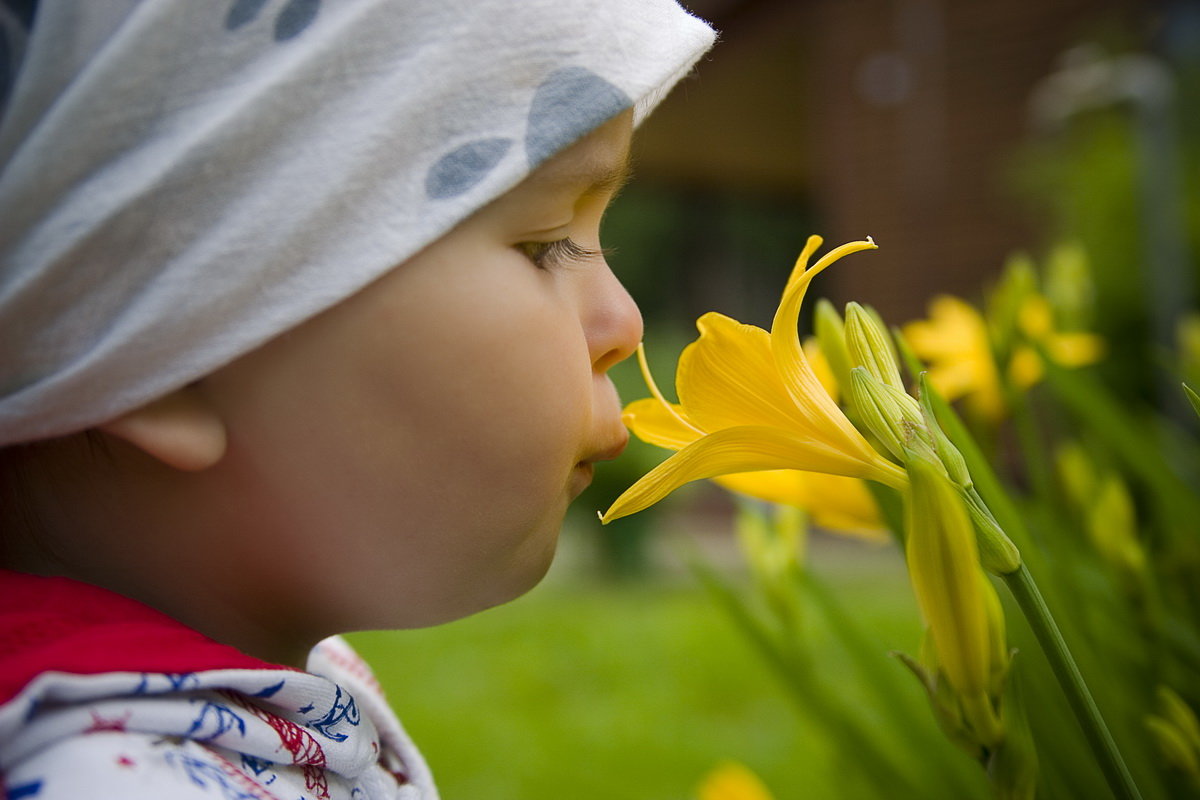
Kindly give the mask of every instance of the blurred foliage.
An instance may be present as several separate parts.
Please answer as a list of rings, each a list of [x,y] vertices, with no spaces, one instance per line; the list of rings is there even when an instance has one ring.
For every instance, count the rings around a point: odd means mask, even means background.
[[[1124,88],[1085,97],[1069,95],[1052,124],[1043,119],[1026,146],[1013,156],[1013,180],[1020,197],[1043,227],[1044,242],[1078,241],[1090,256],[1095,284],[1095,330],[1110,343],[1111,352],[1102,369],[1106,379],[1122,399],[1170,406],[1179,417],[1177,398],[1166,394],[1163,372],[1177,372],[1177,328],[1184,323],[1184,310],[1196,307],[1200,282],[1200,3],[1175,2],[1162,4],[1155,40],[1145,43],[1110,34],[1103,46],[1085,45],[1067,56],[1063,72],[1088,68],[1107,69]]]
[[[701,778],[726,757],[738,760],[760,775],[781,799],[811,796],[810,788],[834,780],[858,787],[854,754],[835,752],[814,720],[781,700],[778,685],[694,581],[680,578],[617,586],[581,575],[578,552],[565,552],[542,586],[516,601],[467,619],[429,629],[354,634],[350,642],[369,660],[409,732],[419,744],[446,800],[689,800]],[[918,633],[910,599],[895,596],[902,588],[894,549],[837,543],[837,547],[815,546],[815,567],[856,593],[860,624],[886,646],[900,646]],[[854,669],[832,631],[819,617],[808,629],[831,667]],[[920,702],[919,688],[910,682],[899,687],[911,703]],[[734,567],[723,574],[740,584],[745,574]],[[845,698],[860,698],[855,687],[847,687]],[[566,549],[583,542],[569,535]]]

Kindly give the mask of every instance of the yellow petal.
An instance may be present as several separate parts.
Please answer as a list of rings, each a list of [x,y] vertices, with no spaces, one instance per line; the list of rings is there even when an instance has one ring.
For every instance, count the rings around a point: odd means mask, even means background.
[[[623,411],[622,418],[626,426],[641,440],[654,445],[674,450],[679,450],[704,435],[687,424],[681,416],[682,410],[677,406],[666,405],[653,398],[646,398],[630,403]]]
[[[1054,328],[1053,311],[1047,299],[1041,295],[1031,294],[1024,299],[1018,311],[1018,325],[1021,331],[1027,336],[1034,339],[1041,339],[1051,334]]]
[[[1006,626],[1002,604],[993,585],[986,578],[980,582],[982,591],[990,641],[990,683],[988,694],[998,696],[1001,691],[1009,669],[1011,659],[1006,636]]]
[[[814,524],[831,531],[872,541],[885,542],[890,538],[881,520],[874,500],[862,481],[854,478],[793,470],[771,470],[727,475],[715,478],[714,482],[731,491],[768,502],[803,509],[811,518]]]
[[[638,364],[644,380],[651,392],[653,397],[661,406],[663,411],[669,415],[675,417],[677,423],[693,430],[695,434],[702,435],[703,431],[686,418],[679,406],[671,403],[664,397],[652,375],[646,355],[644,345],[639,343],[636,350]]]
[[[806,418],[798,413],[779,377],[771,354],[769,334],[761,328],[743,324],[721,314],[712,312],[704,314],[696,323],[701,337],[686,347],[679,359],[676,383],[681,405],[686,411],[687,418],[706,432],[742,425],[760,425],[792,428],[808,426]]]
[[[803,345],[804,352],[815,375],[829,396],[836,401],[839,395],[840,386],[830,361],[821,349],[820,344],[816,337],[809,337],[804,340]]]
[[[775,315],[770,334],[771,349],[778,372],[797,409],[817,428],[823,432],[823,437],[833,445],[867,462],[880,458],[848,420],[820,383],[805,355],[797,332],[799,312],[807,289],[814,277],[844,255],[876,247],[872,241],[854,242],[843,245],[829,252],[810,268],[806,268],[808,259],[821,241],[818,237],[810,237],[809,243],[798,260]]]
[[[758,426],[743,426],[723,429],[707,435],[683,448],[645,475],[619,497],[602,517],[602,523],[645,509],[688,482],[733,473],[778,469],[799,469],[891,481],[891,475],[826,444],[787,430]]]
[[[1082,333],[1060,333],[1052,336],[1047,340],[1046,346],[1053,361],[1067,367],[1076,367],[1094,363],[1100,360],[1104,352],[1104,340],[1100,337],[1092,334]]]
[[[772,800],[772,796],[760,779],[746,767],[736,762],[726,762],[713,769],[702,781],[697,792],[698,800]]]
[[[1029,389],[1041,381],[1044,375],[1044,369],[1041,358],[1034,350],[1027,346],[1022,346],[1015,350],[1009,363],[1009,377],[1015,387],[1021,390]]]
[[[931,364],[928,370],[929,380],[942,396],[949,401],[956,400],[968,394],[979,387],[978,372],[974,365],[965,361],[943,362]]]

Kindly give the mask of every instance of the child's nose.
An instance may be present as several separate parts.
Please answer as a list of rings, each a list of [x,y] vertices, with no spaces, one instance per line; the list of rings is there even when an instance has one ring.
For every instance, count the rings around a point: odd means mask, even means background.
[[[634,353],[642,338],[643,322],[639,308],[624,287],[610,270],[605,269],[603,278],[599,281],[586,301],[588,305],[585,320],[589,350],[595,374],[602,374]]]

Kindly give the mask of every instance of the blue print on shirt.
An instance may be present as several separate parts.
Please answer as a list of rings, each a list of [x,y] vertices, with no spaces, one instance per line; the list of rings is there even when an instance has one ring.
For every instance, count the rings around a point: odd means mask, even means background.
[[[338,742],[344,741],[348,738],[348,734],[335,732],[331,729],[344,722],[352,726],[358,726],[360,722],[360,713],[353,697],[347,693],[343,693],[341,687],[336,687],[336,693],[335,699],[329,710],[322,718],[315,720],[305,720],[307,725],[330,740]],[[311,711],[313,707],[301,708],[301,712]]]
[[[43,784],[41,780],[14,786],[7,787],[5,797],[9,800],[23,800],[27,798],[35,797],[40,794]]]
[[[209,741],[235,730],[244,737],[247,725],[241,716],[228,707],[221,704],[209,701],[205,701],[199,714],[186,733],[186,737],[201,741]]]
[[[272,771],[276,764],[268,760],[258,758],[245,754],[241,754],[241,766],[248,772],[259,778],[269,771]],[[270,778],[264,782],[264,785],[269,785],[275,781],[276,777],[273,773]]]
[[[199,688],[200,680],[196,673],[192,672],[185,673],[142,673],[139,684],[133,689],[133,695],[141,695],[179,692],[194,688]]]
[[[191,783],[204,790],[215,789],[227,800],[261,800],[261,792],[242,788],[218,766],[205,760],[181,753],[167,753],[165,757],[170,762],[177,762]]]
[[[271,697],[279,691],[285,686],[286,682],[282,680],[277,683],[266,687],[258,692],[248,695],[257,698],[267,698]]]

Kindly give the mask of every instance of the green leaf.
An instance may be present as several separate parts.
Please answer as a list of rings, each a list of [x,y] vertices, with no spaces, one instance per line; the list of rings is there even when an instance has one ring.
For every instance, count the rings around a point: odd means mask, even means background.
[[[1057,365],[1042,351],[1047,384],[1061,403],[1091,430],[1092,435],[1106,444],[1119,459],[1153,492],[1169,522],[1168,530],[1174,532],[1192,531],[1196,519],[1200,517],[1200,501],[1194,492],[1174,470],[1154,438],[1146,436],[1146,420],[1118,403],[1110,392],[1093,376],[1080,370],[1070,370]]]
[[[1200,395],[1199,395],[1185,383],[1183,382],[1182,387],[1194,411],[1200,416]]]

